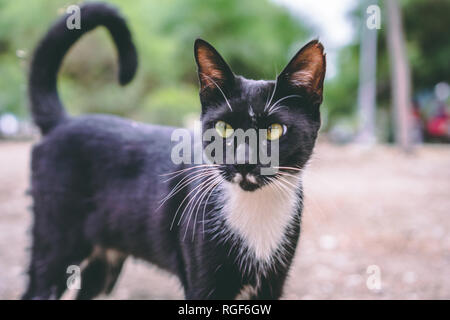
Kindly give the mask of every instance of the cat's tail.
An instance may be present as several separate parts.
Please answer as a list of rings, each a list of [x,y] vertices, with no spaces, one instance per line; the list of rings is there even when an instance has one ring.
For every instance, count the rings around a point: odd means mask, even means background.
[[[63,59],[70,47],[85,33],[101,25],[106,27],[110,33],[118,50],[119,70],[118,76],[120,84],[124,85],[131,81],[135,74],[137,67],[137,53],[125,20],[120,14],[117,9],[107,4],[94,2],[79,6],[80,10],[64,16],[55,23],[41,41],[35,51],[31,65],[29,80],[29,93],[32,115],[35,122],[43,134],[46,134],[66,118],[66,114],[57,92],[57,74]],[[77,30],[77,13],[79,13],[80,28]]]

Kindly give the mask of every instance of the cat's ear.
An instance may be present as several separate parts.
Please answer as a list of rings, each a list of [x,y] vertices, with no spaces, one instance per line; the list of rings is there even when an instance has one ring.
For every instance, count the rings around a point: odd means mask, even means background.
[[[306,93],[318,103],[322,102],[323,89],[323,85],[326,69],[326,62],[323,45],[317,40],[313,40],[298,51],[278,77],[278,81],[281,86],[286,87],[291,91]]]
[[[235,77],[231,70],[224,60],[214,48],[214,47],[207,42],[201,39],[197,39],[195,42],[194,49],[195,58],[198,68],[198,73],[201,89],[201,93],[211,93],[219,90],[226,91],[233,85]]]

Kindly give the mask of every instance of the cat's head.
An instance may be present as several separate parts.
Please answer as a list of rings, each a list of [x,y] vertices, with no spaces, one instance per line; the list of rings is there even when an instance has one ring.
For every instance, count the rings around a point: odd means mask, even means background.
[[[200,83],[200,97],[202,108],[201,118],[203,130],[217,131],[224,143],[224,156],[227,148],[233,148],[237,158],[239,145],[226,143],[230,139],[234,141],[233,133],[240,129],[244,131],[251,130],[267,129],[267,140],[258,136],[258,146],[265,146],[270,150],[277,143],[278,159],[277,169],[281,172],[293,174],[303,168],[311,155],[320,125],[320,115],[319,108],[322,101],[326,61],[322,44],[315,39],[301,48],[274,81],[258,80],[251,80],[235,75],[220,54],[208,43],[198,38],[195,43],[195,55]],[[260,157],[256,155],[256,163],[249,161],[249,151],[244,148],[244,161],[223,161],[219,168],[223,177],[230,182],[239,184],[245,191],[253,191],[267,184],[279,175],[261,175],[261,168],[272,165],[260,162]],[[205,141],[204,148],[209,143]]]

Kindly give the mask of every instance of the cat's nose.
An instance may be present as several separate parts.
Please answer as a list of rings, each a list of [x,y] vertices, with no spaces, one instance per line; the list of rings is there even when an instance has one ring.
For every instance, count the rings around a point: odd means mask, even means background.
[[[251,164],[245,163],[247,164],[238,164],[234,165],[234,167],[238,173],[239,173],[244,177],[249,173],[250,173],[256,168],[256,164]]]

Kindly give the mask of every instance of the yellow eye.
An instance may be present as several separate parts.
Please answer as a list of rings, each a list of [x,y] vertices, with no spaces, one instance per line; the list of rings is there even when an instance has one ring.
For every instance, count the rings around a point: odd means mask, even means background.
[[[215,126],[215,128],[219,135],[223,138],[228,138],[233,134],[234,130],[229,124],[223,121],[218,121]]]
[[[287,127],[283,125],[277,123],[273,123],[275,124],[270,125],[267,130],[267,139],[270,140],[275,140],[279,139],[282,135],[286,133]]]

